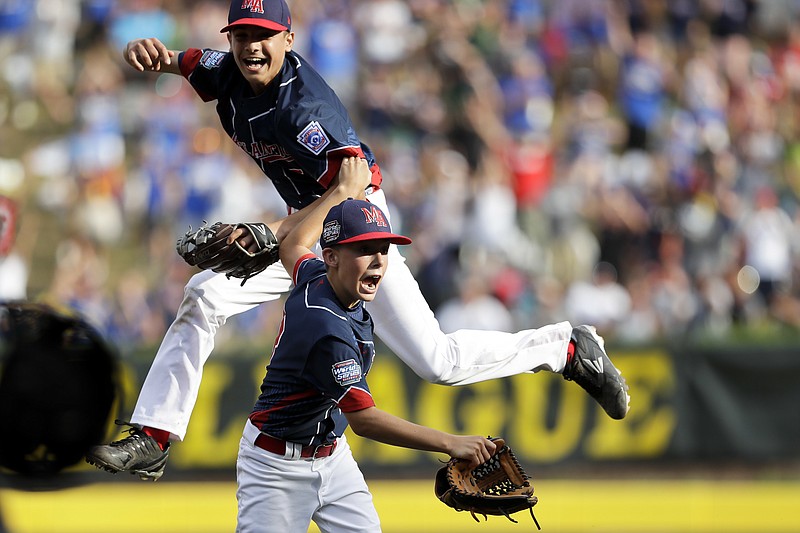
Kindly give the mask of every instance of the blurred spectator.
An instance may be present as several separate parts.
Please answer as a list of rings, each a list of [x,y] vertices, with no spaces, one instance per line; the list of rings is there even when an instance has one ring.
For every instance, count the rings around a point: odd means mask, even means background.
[[[488,281],[483,275],[473,271],[462,275],[458,281],[458,295],[454,298],[444,302],[437,310],[435,314],[443,331],[448,334],[461,329],[499,331],[511,332],[513,327],[513,319],[510,313],[500,300],[491,294]]]
[[[630,309],[626,316],[621,317],[614,332],[613,339],[619,342],[631,344],[642,344],[651,342],[655,339],[660,339],[664,332],[657,313],[653,306],[654,295],[652,281],[648,271],[643,267],[638,271],[631,274],[630,279],[625,286],[630,299]]]
[[[609,263],[601,262],[594,267],[591,280],[577,280],[568,287],[564,297],[567,319],[576,324],[594,324],[599,334],[610,339],[616,335],[618,326],[627,318],[631,310],[631,297],[625,287],[618,282],[617,271],[615,267]]]
[[[739,231],[741,235],[745,265],[752,266],[758,275],[758,291],[767,306],[771,307],[775,304],[777,295],[789,293],[792,289],[793,267],[793,259],[797,257],[797,250],[794,249],[796,229],[790,217],[778,204],[777,194],[769,187],[765,186],[758,191],[752,211],[744,215],[740,223]]]
[[[322,11],[313,13],[314,19],[308,28],[309,42],[308,59],[339,96],[348,109],[354,104],[357,97],[358,63],[359,56],[358,37],[355,27],[349,23],[350,12],[348,3],[342,0],[328,0],[321,3]]]
[[[512,189],[496,175],[486,175],[483,179],[476,179],[476,187],[471,208],[467,215],[461,240],[465,246],[481,249],[490,254],[496,254],[506,263],[522,271],[534,272],[541,270],[541,252],[537,244],[530,239],[519,227],[516,216],[516,203]]]
[[[62,305],[75,310],[102,333],[108,333],[115,318],[113,310],[114,303],[109,294],[108,283],[110,272],[108,260],[98,245],[85,238],[70,238],[62,241],[55,251],[56,267],[50,287],[44,298],[47,303]]]
[[[661,125],[667,98],[666,91],[670,76],[670,60],[662,55],[661,45],[656,35],[648,31],[633,32],[631,47],[625,54],[622,60],[621,79],[619,83],[619,98],[622,113],[626,120],[628,132],[626,148],[647,150],[653,146],[653,136]]]
[[[511,64],[506,72],[502,72],[498,80],[503,99],[503,118],[506,127],[512,135],[521,137],[531,133],[549,133],[553,116],[552,86],[539,56],[531,50],[524,50],[510,59]]]
[[[23,300],[27,298],[27,289],[28,271],[26,263],[20,255],[12,250],[6,253],[0,253],[0,301]]]
[[[351,6],[358,5],[356,12],[351,14],[361,35],[362,49],[368,63],[384,64],[397,62],[403,60],[423,36],[417,29],[414,23],[411,12],[406,2],[399,0],[374,0],[367,2],[352,2]]]
[[[653,265],[652,273],[650,277],[652,282],[652,304],[664,333],[680,338],[688,331],[690,325],[697,315],[699,311],[698,297],[693,287],[691,278],[684,267],[685,253],[685,244],[683,239],[680,235],[672,233],[663,233],[659,244],[657,261]]]

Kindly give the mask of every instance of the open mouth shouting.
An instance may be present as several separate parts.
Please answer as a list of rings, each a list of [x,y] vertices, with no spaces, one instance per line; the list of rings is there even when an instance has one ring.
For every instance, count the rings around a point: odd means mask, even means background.
[[[260,70],[264,66],[267,64],[266,58],[260,57],[251,57],[249,58],[244,58],[242,61],[243,66],[249,71],[256,72]]]
[[[374,294],[377,290],[381,280],[383,276],[377,275],[367,275],[362,278],[361,281],[362,292],[369,294]]]

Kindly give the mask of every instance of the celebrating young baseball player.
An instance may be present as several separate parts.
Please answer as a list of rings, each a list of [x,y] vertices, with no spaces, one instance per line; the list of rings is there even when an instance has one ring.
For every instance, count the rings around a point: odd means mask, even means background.
[[[408,245],[412,240],[393,233],[385,214],[374,203],[356,199],[339,200],[347,194],[337,193],[359,173],[367,185],[371,174],[364,159],[352,157],[342,160],[340,185],[329,190],[318,205],[285,237],[280,246],[280,259],[287,271],[292,272],[296,285],[285,302],[283,318],[258,399],[247,421],[240,444],[237,466],[238,533],[269,531],[305,533],[312,519],[322,531],[379,532],[380,524],[369,490],[342,432],[349,424],[356,434],[388,444],[442,453],[477,464],[489,459],[496,445],[482,436],[456,436],[407,421],[377,409],[366,380],[375,355],[372,320],[364,304],[375,299],[387,271],[390,245]],[[311,251],[318,237],[322,252],[322,260]]]
[[[371,150],[358,138],[348,114],[336,94],[305,59],[292,50],[294,40],[291,15],[285,0],[232,0],[227,24],[221,31],[227,35],[231,50],[193,49],[171,51],[155,37],[128,42],[123,58],[136,70],[182,74],[204,101],[214,101],[222,126],[234,142],[252,158],[292,211],[288,217],[268,224],[270,232],[255,231],[243,225],[229,239],[249,252],[273,248],[321,202],[347,156],[365,158],[371,169],[371,181],[365,192],[367,201],[381,209],[388,221],[391,217],[381,185],[382,175]],[[614,420],[625,417],[629,404],[628,387],[605,352],[603,342],[592,327],[561,322],[515,333],[463,330],[448,334],[443,333],[396,245],[389,246],[390,267],[382,279],[380,294],[367,304],[378,338],[420,377],[435,384],[460,385],[544,370],[557,373],[583,387]],[[86,456],[89,462],[112,472],[126,471],[147,479],[158,479],[163,473],[171,441],[183,441],[198,392],[204,364],[214,348],[215,331],[229,318],[290,291],[293,279],[278,262],[242,282],[210,269],[191,277],[176,318],[165,335],[142,387],[130,421],[129,437],[95,448]]]

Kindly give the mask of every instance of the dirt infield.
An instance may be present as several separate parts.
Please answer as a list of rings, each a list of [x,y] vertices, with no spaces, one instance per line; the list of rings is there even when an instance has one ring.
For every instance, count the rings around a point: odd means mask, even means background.
[[[643,533],[796,533],[800,530],[800,514],[796,511],[800,497],[800,481],[708,480],[662,480],[573,481],[545,480],[534,483],[540,502],[534,510],[544,532]],[[164,533],[228,533],[234,530],[236,508],[234,484],[211,482],[178,483],[161,481],[153,484],[116,478],[109,482],[51,492],[28,492],[10,489],[0,489],[0,508],[9,533],[138,533],[142,532],[141,518],[147,521],[149,531]],[[453,512],[435,499],[431,481],[376,481],[370,483],[385,533],[476,532],[482,533],[536,531],[528,513],[516,513],[517,525],[501,517],[491,517],[488,522],[476,523],[469,514]],[[310,532],[319,531],[312,525]]]

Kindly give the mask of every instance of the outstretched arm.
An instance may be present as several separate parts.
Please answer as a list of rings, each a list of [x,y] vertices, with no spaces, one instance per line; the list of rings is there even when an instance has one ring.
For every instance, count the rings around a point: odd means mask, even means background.
[[[180,52],[169,50],[158,38],[143,38],[130,41],[123,52],[123,57],[128,64],[135,69],[141,72],[148,71],[155,71],[176,74],[180,74],[180,69],[177,61],[173,61]]]
[[[357,198],[362,195],[365,188],[370,184],[371,174],[366,160],[358,157],[348,157],[343,159],[336,183],[326,191],[322,197],[311,205],[301,211],[304,215],[302,219],[298,221],[280,242],[280,257],[284,267],[291,275],[298,260],[305,255],[312,253],[311,249],[319,238],[322,230],[322,224],[330,209],[350,197]]]
[[[416,424],[383,411],[374,406],[358,411],[344,413],[350,426],[357,435],[387,444],[419,450],[446,453],[452,457],[467,460],[475,466],[489,459],[497,446],[487,438],[479,436],[461,436],[451,434]]]

